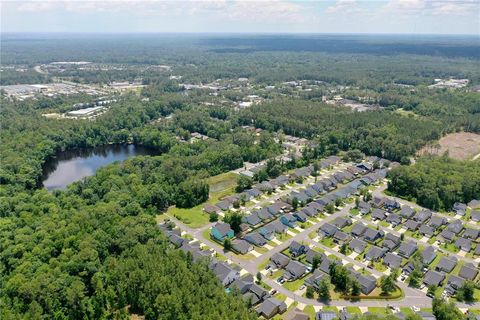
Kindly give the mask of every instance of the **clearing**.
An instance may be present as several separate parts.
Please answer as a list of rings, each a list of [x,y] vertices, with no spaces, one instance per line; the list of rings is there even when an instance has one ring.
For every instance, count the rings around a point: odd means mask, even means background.
[[[421,149],[418,153],[419,155],[426,154],[435,154],[440,155],[447,151],[448,151],[450,157],[456,159],[463,160],[472,159],[474,160],[480,158],[480,134],[464,132],[449,134],[442,138],[436,143],[428,145]]]

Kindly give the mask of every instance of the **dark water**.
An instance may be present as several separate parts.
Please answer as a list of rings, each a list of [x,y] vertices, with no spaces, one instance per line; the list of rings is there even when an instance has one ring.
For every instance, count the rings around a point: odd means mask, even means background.
[[[85,177],[93,175],[101,167],[116,161],[122,161],[134,156],[145,155],[158,155],[158,152],[141,146],[135,146],[136,145],[108,145],[94,148],[84,149],[76,149],[58,153],[56,157],[45,164],[43,174],[43,186],[49,190],[64,189],[68,185]]]

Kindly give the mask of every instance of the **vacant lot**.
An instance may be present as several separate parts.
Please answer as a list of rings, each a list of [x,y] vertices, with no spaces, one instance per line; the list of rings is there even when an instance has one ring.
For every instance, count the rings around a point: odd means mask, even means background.
[[[475,159],[480,157],[480,135],[478,134],[463,132],[450,134],[440,139],[437,144],[430,145],[423,148],[419,151],[419,154],[438,154],[440,155],[447,151],[448,151],[450,157],[456,159],[464,160],[469,159]]]

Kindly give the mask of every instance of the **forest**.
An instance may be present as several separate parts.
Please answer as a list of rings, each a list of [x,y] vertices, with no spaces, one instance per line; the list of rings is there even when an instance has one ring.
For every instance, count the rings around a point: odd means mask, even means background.
[[[413,166],[403,166],[396,168],[389,172],[389,177],[388,190],[395,194],[414,201],[423,206],[435,210],[450,211],[455,202],[466,203],[474,199],[480,199],[480,161],[461,161],[452,159],[445,155],[438,157],[434,156],[422,157]]]

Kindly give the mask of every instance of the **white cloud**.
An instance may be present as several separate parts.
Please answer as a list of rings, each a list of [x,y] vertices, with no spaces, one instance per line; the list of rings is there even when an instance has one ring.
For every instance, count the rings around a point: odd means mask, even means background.
[[[357,5],[357,1],[355,0],[338,0],[334,5],[326,8],[325,11],[325,12],[330,14],[333,13],[349,11]]]

